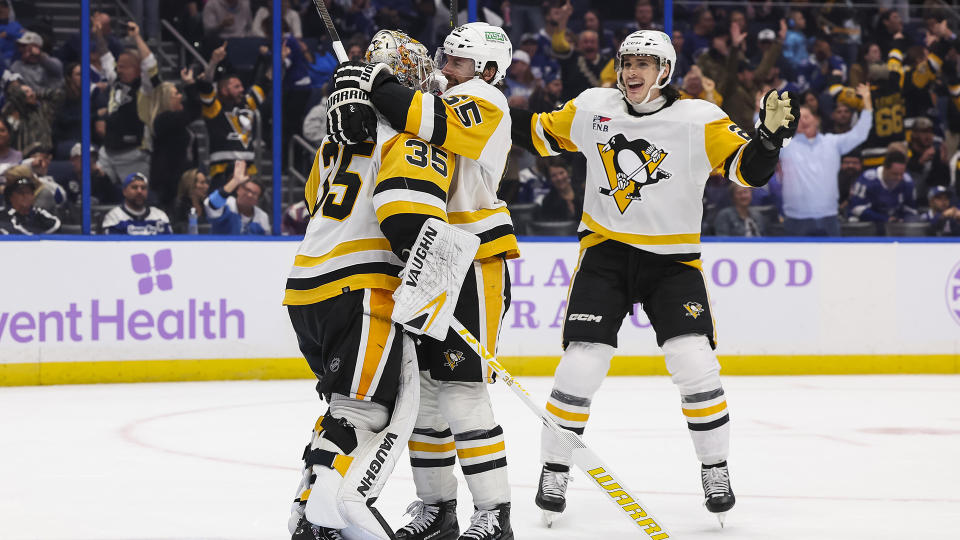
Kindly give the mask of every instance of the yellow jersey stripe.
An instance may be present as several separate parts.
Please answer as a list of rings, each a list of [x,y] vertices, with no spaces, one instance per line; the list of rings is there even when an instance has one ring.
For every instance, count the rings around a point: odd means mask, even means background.
[[[361,274],[341,279],[309,290],[300,290],[286,289],[282,305],[306,305],[320,302],[343,293],[344,289],[355,290],[370,288],[377,288],[393,291],[400,285],[400,278],[384,274]]]
[[[577,145],[573,142],[571,133],[573,121],[576,115],[577,107],[572,99],[562,109],[548,113],[543,113],[535,116],[539,121],[545,134],[551,136],[555,139],[562,149],[572,152],[578,151]]]
[[[683,408],[682,410],[684,415],[688,417],[694,418],[710,416],[726,409],[727,407],[726,401],[725,401],[713,406],[700,409],[693,409]]]
[[[437,453],[448,452],[455,449],[455,444],[453,441],[441,444],[421,442],[417,441],[408,441],[408,449],[411,451],[430,452]]]
[[[454,212],[448,212],[450,223],[456,225],[456,224],[475,223],[499,213],[505,214],[509,215],[509,211],[506,207],[504,207],[493,209],[484,209],[472,211]]]
[[[581,219],[588,229],[610,239],[633,245],[664,245],[687,244],[698,244],[700,241],[700,233],[653,235],[646,235],[627,233],[620,233],[609,230],[598,223],[588,214],[585,211]]]
[[[422,203],[403,201],[396,201],[384,204],[376,209],[377,220],[381,223],[389,217],[400,214],[420,214],[434,217],[447,222],[447,217],[444,209],[434,206]]]
[[[501,441],[496,443],[484,446],[475,447],[471,448],[457,449],[457,454],[459,458],[463,459],[479,457],[492,454],[506,450],[505,449],[505,443]]]
[[[371,239],[363,239],[348,241],[338,245],[332,250],[321,256],[314,257],[305,255],[298,255],[295,257],[294,266],[305,268],[309,268],[318,266],[334,258],[349,254],[365,251],[391,251],[391,247],[389,241],[384,238],[373,238]]]
[[[576,413],[565,411],[548,402],[546,405],[546,410],[552,414],[560,418],[571,421],[580,422],[586,422],[589,417],[589,413]]]

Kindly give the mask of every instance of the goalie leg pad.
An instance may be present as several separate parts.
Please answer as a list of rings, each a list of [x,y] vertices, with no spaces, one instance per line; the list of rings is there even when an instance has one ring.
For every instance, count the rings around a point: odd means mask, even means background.
[[[719,377],[720,365],[707,337],[702,335],[690,334],[667,340],[663,345],[667,369],[680,392],[682,410],[698,457],[702,463],[709,465],[725,461],[729,453],[729,416],[723,388]]]
[[[604,343],[571,342],[566,349],[556,371],[554,385],[546,406],[547,413],[561,427],[582,436],[589,416],[590,405],[593,395],[597,392],[608,371],[615,348]],[[570,465],[571,457],[570,448],[560,440],[554,432],[544,426],[541,431],[541,462]]]
[[[464,276],[472,264],[480,244],[479,237],[434,218],[425,221],[408,257],[406,264],[401,274],[401,283],[394,293],[395,304],[392,314],[393,320],[402,325],[409,331],[419,335],[423,334],[442,341],[446,336],[460,292]]]
[[[373,402],[364,402],[340,396],[331,401],[331,412],[334,419],[338,413],[351,418],[360,425],[351,424],[343,418],[331,420],[329,430],[325,425],[313,442],[305,458],[316,478],[305,508],[305,517],[313,524],[340,530],[346,539],[389,538],[391,533],[370,505],[375,501],[400,456],[413,428],[419,401],[419,384],[414,345],[410,336],[403,336],[403,359],[397,399],[389,423],[377,432],[372,430],[385,424],[386,408]]]

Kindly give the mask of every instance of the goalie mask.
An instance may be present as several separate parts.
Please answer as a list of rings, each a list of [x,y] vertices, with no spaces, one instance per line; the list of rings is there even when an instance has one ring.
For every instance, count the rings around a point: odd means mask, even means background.
[[[505,78],[506,72],[512,61],[513,49],[509,38],[502,28],[483,22],[472,22],[460,26],[452,31],[445,39],[442,46],[438,49],[434,61],[438,70],[442,70],[447,61],[447,56],[453,56],[467,58],[474,61],[474,78],[481,78],[484,70],[489,62],[493,62],[496,67],[496,73],[489,83],[495,85]]]
[[[394,30],[380,30],[373,37],[365,53],[364,60],[368,63],[382,63],[388,65],[393,73],[404,86],[426,93],[432,92],[434,65],[426,47],[403,32]]]
[[[676,52],[669,36],[663,32],[652,30],[641,30],[629,34],[621,44],[616,55],[615,64],[617,79],[617,85],[626,99],[627,89],[623,81],[622,73],[623,57],[627,55],[646,56],[651,56],[657,59],[658,74],[655,83],[652,88],[661,89],[667,86],[671,80],[676,62]],[[649,90],[644,100],[636,105],[641,105],[649,101],[651,97]]]

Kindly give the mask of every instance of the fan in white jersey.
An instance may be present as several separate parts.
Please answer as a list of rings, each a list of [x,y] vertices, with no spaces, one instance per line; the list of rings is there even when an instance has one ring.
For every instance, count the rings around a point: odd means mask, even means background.
[[[288,524],[293,540],[389,538],[392,532],[372,506],[413,431],[419,400],[419,380],[413,341],[390,321],[394,303],[392,294],[400,282],[398,275],[424,222],[430,217],[447,221],[447,198],[456,164],[452,154],[414,136],[393,130],[385,121],[378,122],[374,137],[352,145],[343,145],[328,137],[323,138],[305,188],[305,201],[311,217],[288,277],[284,299],[302,352],[318,379],[317,392],[331,407],[316,423],[303,455],[304,468]],[[413,88],[428,83],[422,75],[432,73],[432,62],[424,47],[401,32],[379,31],[366,51],[368,60],[387,63]]]
[[[379,113],[396,129],[416,135],[457,155],[457,168],[447,201],[448,222],[478,236],[482,241],[471,271],[466,276],[454,314],[491,352],[496,349],[500,325],[509,304],[509,278],[504,260],[518,256],[516,239],[507,206],[495,196],[509,153],[511,124],[505,96],[494,85],[502,80],[513,56],[510,41],[501,28],[482,23],[468,23],[453,30],[437,54],[437,65],[446,79],[446,89],[440,96],[404,87],[387,74],[368,67],[347,64],[340,67],[334,79],[334,90],[366,92]],[[457,482],[452,471],[458,458],[476,510],[462,537],[480,540],[511,539],[510,502],[503,432],[494,418],[485,383],[493,377],[480,358],[451,330],[443,342],[425,337],[417,348],[421,364],[421,406],[409,447],[418,499],[408,508],[414,519],[396,533],[398,538],[444,540],[459,537],[456,515]],[[334,127],[351,125],[348,110],[335,113],[340,120]]]
[[[721,518],[735,503],[728,476],[729,418],[715,353],[716,337],[699,257],[703,187],[712,169],[722,168],[729,180],[748,187],[765,185],[776,167],[780,148],[796,130],[796,107],[787,96],[772,91],[765,96],[758,138],[753,140],[718,107],[702,99],[678,100],[678,92],[669,85],[677,59],[670,38],[662,32],[645,30],[632,33],[623,41],[616,58],[618,89],[590,88],[555,112],[538,114],[513,109],[513,142],[541,155],[555,155],[563,151],[581,153],[587,160],[586,194],[579,232],[581,253],[577,271],[571,282],[563,334],[564,352],[546,408],[559,425],[581,434],[588,420],[591,401],[608,370],[622,320],[636,303],[642,303],[664,352],[667,368],[681,395],[681,405],[701,466],[706,508]],[[570,456],[546,428],[542,437],[542,468],[536,502],[545,512],[548,525],[565,507]]]

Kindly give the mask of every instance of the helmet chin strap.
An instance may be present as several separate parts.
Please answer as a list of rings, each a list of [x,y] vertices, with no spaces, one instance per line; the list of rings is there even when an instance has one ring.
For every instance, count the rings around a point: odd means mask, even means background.
[[[649,102],[651,98],[651,94],[653,89],[661,89],[667,86],[668,82],[665,82],[661,84],[656,84],[651,87],[648,91],[645,98],[641,102],[637,103],[632,101],[628,98],[625,99],[633,105],[640,106],[645,104]],[[656,80],[658,81],[662,79],[666,73],[666,64],[659,70]],[[626,98],[626,91],[625,96]]]

